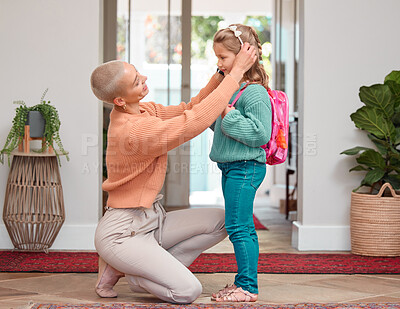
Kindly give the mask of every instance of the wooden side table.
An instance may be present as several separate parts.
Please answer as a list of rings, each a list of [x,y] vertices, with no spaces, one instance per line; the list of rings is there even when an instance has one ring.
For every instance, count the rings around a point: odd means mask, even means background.
[[[62,186],[57,159],[55,153],[13,152],[13,158],[11,167],[8,178],[3,211],[3,219],[15,249],[30,251],[43,251],[47,252],[52,245],[65,219],[65,215]]]

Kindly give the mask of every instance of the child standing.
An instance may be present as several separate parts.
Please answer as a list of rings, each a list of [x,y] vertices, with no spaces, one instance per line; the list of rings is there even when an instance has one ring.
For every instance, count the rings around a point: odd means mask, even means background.
[[[236,302],[252,302],[257,300],[258,295],[257,271],[259,251],[258,239],[255,229],[253,218],[253,204],[256,192],[265,177],[266,169],[266,154],[264,149],[260,147],[269,141],[271,134],[271,124],[272,120],[271,105],[268,94],[268,77],[262,64],[262,48],[257,34],[253,28],[239,24],[235,24],[220,30],[214,36],[214,51],[218,59],[218,69],[221,74],[229,74],[234,60],[244,42],[254,46],[259,60],[243,75],[240,89],[232,96],[230,103],[231,105],[240,90],[246,87],[237,101],[234,107],[227,107],[211,128],[215,131],[210,157],[212,161],[217,162],[222,174],[222,186],[225,202],[225,225],[231,242],[233,243],[238,270],[234,283],[224,288],[212,295],[212,300],[223,302],[229,301]]]

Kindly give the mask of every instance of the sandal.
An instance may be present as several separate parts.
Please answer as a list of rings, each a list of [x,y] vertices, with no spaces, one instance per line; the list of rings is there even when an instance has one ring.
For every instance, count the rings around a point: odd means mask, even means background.
[[[258,297],[258,294],[254,294],[244,290],[243,289],[239,287],[229,292],[221,297],[216,299],[217,302],[253,302],[257,301]]]
[[[220,298],[225,295],[229,292],[237,288],[237,286],[233,283],[230,285],[227,284],[224,288],[219,290],[217,293],[213,293],[211,299],[213,301],[214,301],[218,298]]]
[[[99,266],[98,279],[96,283],[95,291],[99,297],[106,298],[113,298],[117,297],[117,293],[113,289],[114,285],[117,283],[120,278],[124,276],[124,274],[118,271],[109,265],[99,256]]]

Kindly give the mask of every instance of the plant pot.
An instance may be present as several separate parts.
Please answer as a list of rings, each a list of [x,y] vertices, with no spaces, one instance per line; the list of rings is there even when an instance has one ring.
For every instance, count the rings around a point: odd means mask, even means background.
[[[358,193],[352,192],[351,197],[350,227],[351,235],[351,252],[354,254],[370,256],[400,256],[400,195],[397,195],[389,183],[385,183],[381,188],[377,195],[373,195],[364,193]],[[391,196],[389,197],[382,196],[386,188],[390,188]]]
[[[45,125],[45,121],[42,115],[39,111],[30,111],[29,110],[27,119],[26,124],[30,126],[30,134],[29,134],[31,138],[39,138],[43,137],[44,133]]]

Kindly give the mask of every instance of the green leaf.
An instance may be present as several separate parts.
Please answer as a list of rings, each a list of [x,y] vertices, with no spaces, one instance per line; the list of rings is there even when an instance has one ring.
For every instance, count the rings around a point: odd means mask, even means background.
[[[395,126],[395,127],[399,127],[400,125],[400,108],[397,108],[393,117],[392,116],[392,121]]]
[[[372,141],[377,148],[379,152],[383,155],[385,155],[387,154],[389,147],[390,149],[390,144],[384,140],[379,139],[372,135],[373,134],[368,134],[368,138]]]
[[[395,140],[394,145],[399,145],[400,143],[400,127],[396,127],[398,128],[395,128],[396,133],[396,137]]]
[[[363,187],[361,186],[366,186],[370,187],[373,185],[366,180],[366,175],[365,177],[361,182],[360,186],[357,188]]]
[[[400,160],[400,152],[395,148],[391,147],[390,150],[391,150],[389,154],[390,159],[391,158],[394,158],[398,160]]]
[[[395,70],[393,71],[386,76],[384,82],[386,83],[388,81],[393,81],[399,84],[400,84],[400,71],[397,71]]]
[[[395,104],[398,108],[400,105],[400,71],[393,71],[387,75],[384,82],[390,89],[394,97],[395,103]]]
[[[368,166],[366,167],[374,168],[378,168],[384,170],[385,168],[385,161],[382,156],[382,155],[377,152],[373,150],[368,150],[360,154],[360,156],[355,160],[360,164],[362,164]]]
[[[392,93],[390,89],[387,85],[381,84],[376,84],[369,87],[365,86],[360,87],[360,91],[359,94],[360,100],[366,104],[366,106],[373,107],[379,110],[384,114],[387,119],[391,119],[394,113],[395,106]]]
[[[349,149],[346,150],[340,153],[340,154],[351,155],[355,155],[362,151],[368,150],[372,149],[370,148],[359,146]]]
[[[361,165],[358,165],[354,167],[349,170],[349,172],[354,171],[369,171],[369,169]]]
[[[364,179],[365,183],[372,185],[372,184],[381,180],[385,174],[385,171],[381,169],[375,169],[368,172]]]
[[[359,129],[365,130],[372,134],[381,139],[390,139],[394,140],[396,135],[395,129],[394,125],[385,118],[384,114],[377,109],[369,106],[365,106],[352,113],[350,116],[352,120]]]
[[[390,151],[389,156],[392,157],[396,158],[400,158],[400,150],[399,150],[395,147],[392,145],[390,145]]]
[[[397,159],[393,159],[391,160],[390,161],[390,165],[388,165],[386,169],[389,174],[391,172],[394,171],[398,173],[400,173],[400,168],[399,161],[395,160]],[[391,162],[395,162],[394,164]]]
[[[399,84],[394,81],[390,80],[385,82],[385,85],[387,85],[392,93],[392,99],[394,103],[395,108],[399,106],[400,104],[400,84]]]
[[[384,181],[390,183],[394,189],[399,190],[400,188],[400,175],[392,174],[390,175],[388,175],[383,178]]]
[[[392,145],[385,140],[381,139],[380,139],[371,134],[368,134],[368,138],[372,141],[377,143],[378,144],[384,147],[386,147],[388,148]]]

